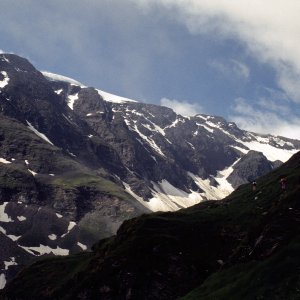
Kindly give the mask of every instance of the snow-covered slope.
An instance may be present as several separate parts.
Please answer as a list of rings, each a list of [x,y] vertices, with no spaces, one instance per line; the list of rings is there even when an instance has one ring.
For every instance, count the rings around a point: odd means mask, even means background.
[[[79,86],[83,88],[87,87],[78,81],[69,77],[49,72],[45,71],[42,71],[42,74],[48,79],[52,81],[59,81],[68,83],[72,85],[73,85]],[[97,89],[97,90],[99,94],[105,101],[117,103],[132,102],[136,102],[135,100],[129,99],[128,98],[119,96]],[[71,104],[69,104],[70,108],[73,109],[73,105],[74,103],[78,98],[78,94],[74,95],[70,95],[69,98]],[[0,80],[0,86],[5,84],[6,85],[9,79],[9,78],[5,77],[5,79],[1,82]],[[58,95],[61,92],[57,91]]]
[[[118,116],[125,125],[129,135],[127,138],[131,140],[133,144],[130,151],[142,151],[143,158],[134,158],[129,162],[127,158],[121,156],[130,175],[136,173],[146,180],[147,197],[131,184],[132,176],[127,175],[128,179],[123,178],[124,189],[146,207],[154,211],[161,210],[175,210],[192,205],[206,199],[222,199],[234,190],[236,179],[231,182],[232,175],[241,157],[246,156],[253,151],[261,152],[270,169],[286,161],[300,149],[300,143],[286,138],[268,135],[261,135],[239,129],[236,125],[219,117],[200,114],[195,116],[185,117],[176,114],[170,109],[153,105],[142,104],[136,101],[111,94],[98,89],[94,89],[109,106],[102,105],[99,97],[98,103],[100,107],[84,111],[89,100],[81,94],[87,88],[78,83],[77,88],[67,95],[66,100],[70,108],[74,111],[74,102],[78,103],[75,112],[84,115],[88,123],[94,126],[108,126],[102,120],[107,115],[111,115],[111,123]],[[184,182],[180,184],[180,179],[172,180],[172,176],[164,172],[153,177],[154,170],[163,168],[163,164],[170,164],[171,160],[174,168],[179,167],[184,171]],[[76,80],[70,79],[51,74],[51,80],[68,82],[72,85],[76,85]],[[146,156],[150,170],[145,178],[140,169]],[[263,174],[249,174],[247,182]],[[112,142],[113,147],[118,150],[120,146]],[[123,156],[130,155],[121,150]],[[100,135],[102,130],[96,129]]]
[[[45,71],[40,72],[48,79],[54,81],[60,81],[83,87],[85,87],[85,85],[84,85],[78,81],[69,77],[53,73]]]

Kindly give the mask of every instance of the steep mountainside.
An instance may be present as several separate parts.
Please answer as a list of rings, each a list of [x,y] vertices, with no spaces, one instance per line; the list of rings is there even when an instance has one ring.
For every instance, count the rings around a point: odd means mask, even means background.
[[[299,257],[300,237],[300,151],[280,168],[257,180],[258,189],[253,192],[250,184],[242,185],[226,199],[218,201],[205,201],[192,207],[174,212],[149,214],[124,222],[116,236],[101,241],[93,247],[93,252],[86,252],[62,258],[54,258],[42,260],[23,270],[3,291],[2,298],[7,300],[18,299],[129,299],[177,299],[181,296],[186,299],[299,299],[300,283],[300,261]],[[288,184],[285,192],[280,189],[279,180],[282,176],[286,176]]]
[[[10,54],[0,54],[0,239],[3,246],[0,252],[0,289],[24,264],[43,255],[66,254],[90,248],[97,240],[114,235],[123,221],[151,211],[171,211],[190,206],[207,199],[221,199],[241,184],[252,180],[281,164],[300,148],[300,142],[282,137],[264,136],[245,131],[219,117],[203,115],[184,117],[165,107],[141,103],[113,95],[91,87],[87,87],[74,80],[58,75],[38,71],[26,59]]]
[[[252,180],[264,174],[285,161],[300,148],[300,141],[268,135],[264,136],[241,130],[233,123],[229,123],[220,117],[201,115],[186,117],[177,114],[169,108],[141,103],[109,94],[97,89],[86,87],[73,80],[49,73],[44,73],[52,85],[53,89],[68,105],[73,112],[88,124],[102,141],[109,145],[116,151],[124,172],[116,171],[127,191],[140,201],[146,200],[150,203],[142,203],[152,210],[174,210],[192,205],[204,199],[220,199],[232,192],[234,187]],[[246,161],[252,162],[253,168],[246,167]],[[244,164],[238,161],[244,156]],[[88,135],[92,140],[95,135]]]

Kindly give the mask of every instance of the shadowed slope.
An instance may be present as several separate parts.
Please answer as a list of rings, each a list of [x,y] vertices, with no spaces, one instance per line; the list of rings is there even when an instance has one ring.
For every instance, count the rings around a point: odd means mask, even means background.
[[[175,299],[186,294],[191,290],[200,285],[199,289],[185,299],[253,299],[262,295],[271,299],[281,299],[285,296],[296,299],[299,292],[299,260],[296,253],[299,248],[300,218],[299,188],[300,165],[300,152],[280,168],[257,180],[258,190],[253,192],[250,185],[244,185],[223,201],[208,201],[174,213],[158,213],[142,216],[124,222],[115,237],[101,241],[93,247],[93,253],[84,253],[68,258],[57,258],[41,261],[24,270],[7,286],[2,294],[2,299]],[[283,174],[288,179],[288,190],[282,194],[278,180]],[[279,276],[271,277],[274,272],[281,272],[285,279],[281,281]],[[257,278],[263,278],[260,282]],[[287,289],[292,286],[292,290]]]

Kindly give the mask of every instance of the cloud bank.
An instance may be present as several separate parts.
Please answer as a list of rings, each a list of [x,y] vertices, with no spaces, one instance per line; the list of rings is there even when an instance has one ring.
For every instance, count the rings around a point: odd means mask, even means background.
[[[243,98],[239,98],[235,100],[235,105],[233,109],[233,113],[230,119],[236,123],[240,127],[247,130],[259,133],[278,135],[295,139],[300,139],[300,118],[294,114],[286,105],[281,105],[271,100],[265,99],[261,99],[254,103],[254,104]]]
[[[195,115],[203,112],[203,109],[199,104],[195,103],[189,103],[184,101],[172,100],[166,98],[162,98],[161,101],[160,100],[162,106],[164,106],[168,107],[172,109],[178,114],[182,115],[183,116],[193,116]]]
[[[173,109],[183,115],[193,115],[204,111],[232,118],[245,128],[253,131],[270,132],[299,138],[299,115],[300,91],[298,87],[300,80],[300,19],[298,15],[300,8],[300,0],[252,0],[231,1],[227,0],[91,0],[84,2],[79,0],[51,1],[28,0],[24,6],[20,0],[12,0],[1,3],[0,22],[1,47],[28,58],[36,67],[74,78],[85,84],[94,86],[113,93],[134,99],[143,99],[147,102],[156,103],[164,96],[160,103]],[[256,91],[260,86],[273,88],[265,98]],[[236,108],[229,108],[236,97]],[[203,99],[200,104],[195,104],[193,99]],[[184,102],[169,99],[187,99]]]
[[[245,64],[239,61],[234,59],[229,59],[231,60],[227,61],[213,60],[209,62],[209,65],[221,73],[226,76],[231,76],[240,78],[244,79],[248,79],[250,75],[250,71],[249,67]]]
[[[251,1],[245,0],[236,1],[214,0],[207,1],[205,0],[131,0],[139,5],[145,10],[155,9],[162,7],[172,14],[172,17],[186,26],[192,34],[205,34],[209,33],[225,39],[232,38],[242,41],[247,48],[249,52],[262,62],[270,64],[276,71],[278,84],[289,96],[294,102],[300,102],[300,90],[297,85],[300,79],[300,45],[299,41],[300,31],[299,13],[300,9],[300,2],[297,0],[255,0]]]
[[[250,55],[263,64],[267,64],[273,68],[278,87],[282,90],[281,95],[272,95],[267,99],[260,97],[251,101],[241,98],[235,99],[235,106],[232,110],[229,118],[243,128],[247,130],[286,136],[300,139],[300,118],[297,112],[290,111],[291,103],[300,104],[300,90],[299,86],[300,78],[300,45],[299,41],[300,31],[300,21],[299,17],[300,5],[299,0],[255,0],[251,1],[245,0],[236,1],[216,0],[132,0],[147,11],[163,7],[173,19],[185,25],[192,35],[210,35],[218,39],[239,41],[247,50]],[[251,75],[248,67],[237,60],[225,61],[213,60],[208,63],[216,70],[225,75],[238,77],[246,79]]]

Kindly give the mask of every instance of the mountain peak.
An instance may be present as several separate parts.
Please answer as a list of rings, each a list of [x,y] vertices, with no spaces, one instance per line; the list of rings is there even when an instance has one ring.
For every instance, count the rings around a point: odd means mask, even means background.
[[[15,274],[23,260],[49,253],[57,254],[56,249],[71,253],[82,249],[81,244],[89,249],[96,240],[108,237],[115,233],[123,221],[151,211],[176,211],[207,200],[219,200],[230,194],[235,188],[272,170],[287,160],[300,149],[300,141],[269,135],[265,136],[245,131],[217,116],[199,115],[187,118],[177,114],[170,108],[138,102],[88,87],[73,79],[50,73],[41,73],[25,59],[12,55],[0,54],[0,61],[0,208],[10,221],[0,223],[0,237],[2,245],[6,245],[11,251],[1,253],[0,258],[3,264],[14,255],[17,265],[9,267],[3,274]]]

